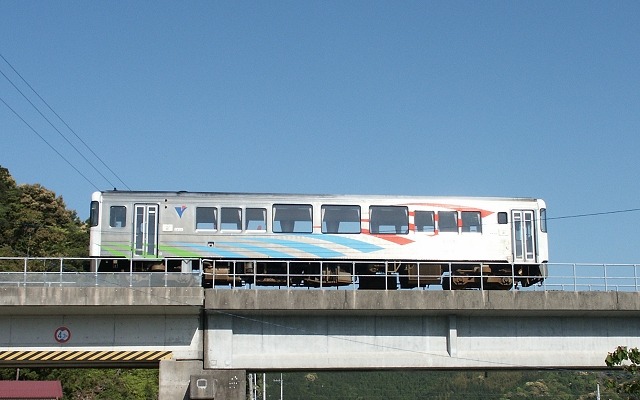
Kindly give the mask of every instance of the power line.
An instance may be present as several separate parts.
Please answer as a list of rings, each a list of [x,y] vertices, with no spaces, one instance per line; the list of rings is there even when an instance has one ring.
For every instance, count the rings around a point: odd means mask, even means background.
[[[632,208],[634,209],[616,210],[603,212],[591,213],[571,215],[555,217],[549,217],[546,219],[551,220],[565,219],[578,218],[596,216],[604,215],[608,215],[621,213],[625,213],[636,212],[640,211],[640,208]]]
[[[100,190],[96,185],[79,170],[53,146],[36,130],[25,120],[1,97],[0,96],[0,101],[10,110],[26,125],[39,137],[57,154],[91,185],[97,190]]]
[[[94,152],[91,148],[66,122],[39,94],[0,52],[0,56],[31,90],[49,109],[74,135],[91,153],[95,157],[101,162],[103,166],[125,186],[129,190],[131,190],[127,184]],[[83,155],[67,138],[64,134],[57,129],[54,125],[27,97],[14,83],[9,77],[0,70],[0,72],[11,84],[32,106],[60,135],[86,162],[90,164],[93,169],[113,187],[115,187],[111,181],[95,167],[96,166]]]
[[[69,141],[67,137],[62,134],[44,114],[35,106],[17,86],[0,70],[0,74],[2,74],[13,86],[31,105],[49,124],[52,128],[58,132],[58,133],[73,149],[101,176],[112,186],[114,186],[109,179],[104,176],[78,149]],[[53,146],[47,142],[51,147]]]

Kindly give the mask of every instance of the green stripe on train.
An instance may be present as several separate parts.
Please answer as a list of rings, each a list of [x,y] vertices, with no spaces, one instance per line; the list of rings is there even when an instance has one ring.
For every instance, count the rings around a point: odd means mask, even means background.
[[[126,258],[131,256],[132,250],[131,246],[126,244],[114,242],[108,243],[103,243],[101,247],[101,251],[107,253],[108,255]]]
[[[158,246],[159,250],[164,253],[170,253],[170,254],[178,257],[189,258],[199,258],[200,256],[198,253],[180,248],[172,246],[162,245],[163,246]]]

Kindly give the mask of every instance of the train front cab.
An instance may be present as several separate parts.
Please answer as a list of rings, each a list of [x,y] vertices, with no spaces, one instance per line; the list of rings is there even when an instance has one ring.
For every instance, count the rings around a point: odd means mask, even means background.
[[[456,263],[452,263],[441,266],[443,289],[485,289],[508,290],[517,286],[528,287],[543,281],[547,275],[546,264],[548,260],[548,249],[546,215],[546,207],[544,201],[536,200],[536,207],[525,207],[497,213],[497,221],[500,233],[510,235],[510,249],[506,260],[497,262],[491,261]]]

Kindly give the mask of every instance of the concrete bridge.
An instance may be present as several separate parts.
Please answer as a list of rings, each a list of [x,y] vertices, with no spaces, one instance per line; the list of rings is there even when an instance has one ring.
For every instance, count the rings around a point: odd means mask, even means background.
[[[640,292],[492,291],[400,291],[204,289],[198,288],[0,287],[0,367],[61,366],[83,367],[160,365],[160,399],[190,398],[245,399],[246,371],[349,369],[512,368],[603,368],[605,355],[619,345],[638,346],[640,327]]]

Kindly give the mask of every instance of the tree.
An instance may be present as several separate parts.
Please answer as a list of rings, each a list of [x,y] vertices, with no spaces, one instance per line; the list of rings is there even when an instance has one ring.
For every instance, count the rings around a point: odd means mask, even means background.
[[[10,236],[10,225],[11,206],[17,203],[19,198],[19,193],[15,182],[7,169],[0,166],[0,256],[10,256],[14,255],[10,245],[11,240]]]
[[[635,400],[640,399],[640,383],[636,377],[640,363],[640,351],[637,347],[629,349],[625,346],[618,346],[614,352],[609,353],[605,360],[606,365],[611,368],[620,366],[626,373],[621,379],[610,379],[607,383],[608,387],[616,390],[616,392],[629,396],[629,400]]]
[[[0,256],[75,257],[84,257],[88,256],[89,236],[89,230],[87,224],[80,221],[75,211],[67,209],[63,199],[51,191],[38,184],[17,185],[7,169],[0,166]]]

